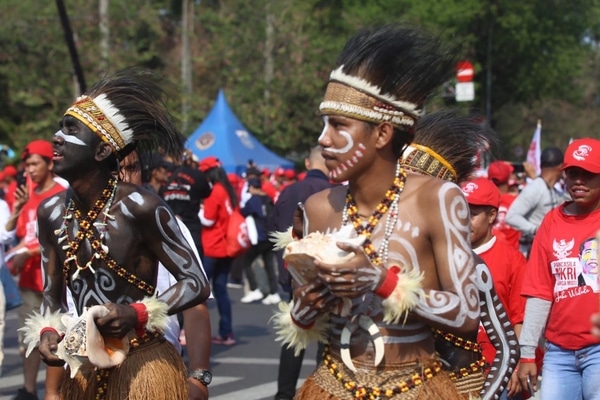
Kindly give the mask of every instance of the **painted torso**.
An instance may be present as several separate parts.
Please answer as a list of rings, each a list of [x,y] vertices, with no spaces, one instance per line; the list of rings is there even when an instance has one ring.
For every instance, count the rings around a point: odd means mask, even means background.
[[[395,265],[424,272],[423,286],[424,292],[416,309],[409,314],[404,324],[390,325],[383,323],[382,299],[373,293],[368,293],[353,300],[352,310],[349,316],[342,316],[336,310],[332,311],[333,326],[330,332],[331,349],[335,353],[339,352],[341,331],[346,323],[355,315],[368,314],[378,326],[385,342],[385,362],[413,361],[417,358],[429,356],[435,352],[431,326],[435,324],[447,328],[458,328],[468,319],[477,318],[479,312],[478,295],[475,283],[474,264],[468,240],[468,209],[462,196],[457,195],[457,186],[428,177],[410,175],[399,200],[398,219],[389,241],[388,260],[384,263],[388,269]],[[309,231],[325,231],[340,228],[347,190],[344,186],[318,193],[307,201],[306,210],[309,221]],[[350,347],[352,359],[370,362],[374,356],[373,346],[369,334],[358,328],[352,336]],[[372,232],[371,239],[375,248],[379,249],[384,237],[387,215],[384,215]],[[425,322],[419,315],[426,315],[430,321]],[[438,268],[448,272],[438,274]],[[435,238],[443,238],[437,244]],[[472,339],[477,335],[474,329]]]

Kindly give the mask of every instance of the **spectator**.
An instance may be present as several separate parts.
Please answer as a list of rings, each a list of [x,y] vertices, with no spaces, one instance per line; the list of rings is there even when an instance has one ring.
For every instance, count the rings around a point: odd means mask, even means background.
[[[518,338],[521,330],[525,305],[525,299],[521,297],[521,284],[527,261],[519,250],[493,234],[493,228],[501,202],[500,190],[487,178],[478,178],[462,184],[462,189],[468,202],[471,218],[471,243],[474,252],[480,256],[489,268],[496,292],[502,303],[515,330]],[[492,346],[483,326],[480,326],[478,340],[484,356],[487,361],[492,361],[496,356],[496,349]],[[507,388],[500,398],[506,400],[507,398],[519,400],[521,387],[517,376],[514,372]]]
[[[267,222],[273,208],[272,200],[265,193],[261,188],[261,182],[259,178],[253,177],[248,180],[248,191],[252,195],[240,211],[245,218],[251,216],[254,220],[257,233],[257,243],[252,245],[250,249],[243,255],[243,263],[250,290],[240,301],[243,303],[249,303],[260,300],[266,305],[274,304],[278,304],[281,300],[277,290],[277,275],[274,255],[272,249],[273,244],[269,241],[267,229]],[[258,287],[255,274],[253,270],[253,264],[258,256],[262,257],[266,274],[268,279],[269,292],[265,295]]]
[[[26,318],[34,311],[38,312],[42,303],[42,294],[43,290],[40,248],[37,236],[37,208],[43,200],[66,189],[54,181],[53,166],[53,148],[50,142],[42,140],[36,140],[29,143],[22,152],[21,159],[25,164],[28,184],[17,187],[15,195],[14,209],[5,226],[6,232],[17,237],[19,241],[17,245],[9,251],[8,256],[11,257],[13,273],[19,275],[19,285],[23,301],[22,306],[18,308],[19,327],[24,327]],[[36,349],[26,358],[25,353],[24,334],[19,330],[19,350],[24,359],[23,365],[24,387],[18,390],[16,400],[37,399],[36,388],[38,371],[40,366],[40,355]]]
[[[227,255],[226,234],[228,221],[233,210],[239,207],[239,202],[236,196],[234,188],[230,184],[225,171],[215,157],[208,157],[200,161],[200,170],[205,173],[213,187],[210,196],[205,199],[200,210],[200,220],[203,226],[201,237],[205,252],[202,260],[208,279],[212,281],[213,293],[216,300],[220,318],[219,322],[218,335],[212,338],[212,343],[229,346],[236,344],[232,327],[232,315],[231,304],[227,289],[227,283],[233,259]]]
[[[168,175],[168,180],[161,190],[160,194],[178,218],[182,220],[191,233],[196,245],[199,254],[202,258],[203,252],[203,248],[200,239],[202,227],[198,216],[201,201],[209,196],[211,191],[210,185],[204,173],[198,170],[182,164],[182,161],[176,160],[169,156],[165,156],[165,161],[169,162]],[[187,157],[188,162],[192,159]]]
[[[529,380],[537,391],[538,373],[533,354],[543,331],[546,341],[546,350],[543,362],[543,378],[540,397],[545,400],[582,400],[597,399],[600,392],[600,339],[591,333],[590,319],[598,310],[598,288],[593,285],[579,286],[578,276],[584,269],[583,264],[587,258],[587,243],[595,241],[600,225],[600,141],[592,138],[574,140],[567,148],[563,167],[566,187],[572,199],[549,212],[540,225],[533,243],[523,284],[522,293],[527,299],[523,328],[520,339],[521,355],[519,378],[525,388]]]
[[[2,170],[6,186],[4,190],[4,198],[8,205],[12,213],[13,210],[13,206],[15,199],[15,192],[18,185],[17,182],[17,177],[19,174],[19,172],[15,166],[11,165],[6,165]],[[21,175],[23,172],[21,170]]]
[[[519,250],[519,245],[521,233],[506,223],[506,215],[509,208],[516,198],[516,193],[510,191],[510,182],[514,169],[510,163],[503,161],[493,161],[488,168],[488,177],[497,187],[501,195],[495,224],[494,225],[494,235],[503,237],[506,242],[512,245]]]
[[[3,286],[0,282],[0,376],[2,376],[2,368],[4,357],[4,336],[6,312],[6,299]],[[8,205],[4,200],[0,199],[0,226],[4,226],[10,217],[10,211]],[[0,235],[0,269],[7,267],[4,261],[4,252],[5,246],[9,244],[12,238],[7,235]],[[0,233],[2,233],[1,229]]]
[[[552,209],[563,202],[567,198],[563,192],[558,190],[556,186],[562,175],[563,152],[558,147],[550,147],[543,150],[540,160],[541,166],[541,172],[539,176],[528,183],[519,194],[508,210],[506,217],[506,223],[521,232],[520,249],[523,254],[527,256],[529,252],[533,238],[544,216]]]
[[[325,161],[321,153],[322,146],[314,146],[304,161],[307,172],[305,179],[290,185],[281,192],[278,200],[275,204],[273,212],[269,222],[269,231],[285,232],[292,224],[294,212],[300,203],[304,203],[310,195],[333,186],[330,182],[327,175],[329,171],[325,165]],[[277,392],[274,400],[291,400],[294,396],[304,356],[304,349],[295,357],[294,350],[284,344],[281,348],[278,373]],[[284,264],[282,256],[283,250],[277,250],[276,255],[278,266],[278,277],[279,283],[291,301],[292,293],[292,279]],[[321,352],[318,352],[316,359],[320,360]]]
[[[168,171],[169,165],[159,153],[142,153],[139,162],[138,160],[139,167],[136,169],[139,171],[141,166],[141,180],[136,179],[131,181],[134,183],[139,182],[146,188],[158,194],[168,181]],[[134,162],[133,166],[136,166]]]

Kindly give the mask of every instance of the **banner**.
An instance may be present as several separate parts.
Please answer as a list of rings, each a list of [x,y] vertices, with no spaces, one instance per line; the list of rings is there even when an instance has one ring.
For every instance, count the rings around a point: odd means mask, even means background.
[[[536,173],[538,176],[541,171],[540,163],[541,153],[541,120],[538,120],[536,129],[531,142],[527,153],[527,157],[526,161],[535,167]]]

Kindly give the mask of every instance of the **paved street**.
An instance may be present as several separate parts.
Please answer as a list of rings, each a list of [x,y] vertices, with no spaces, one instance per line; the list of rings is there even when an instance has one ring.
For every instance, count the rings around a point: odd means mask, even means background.
[[[228,289],[232,299],[234,328],[237,344],[230,347],[213,345],[211,362],[214,376],[210,389],[210,400],[225,400],[241,398],[245,400],[261,400],[272,399],[276,391],[277,370],[279,361],[279,343],[274,341],[275,337],[272,327],[268,321],[277,306],[266,306],[259,303],[243,304],[238,301],[243,294],[243,289]],[[0,400],[10,400],[22,385],[21,361],[16,345],[17,313],[13,310],[8,313],[5,341],[5,358],[2,377],[0,377]],[[316,345],[314,348],[309,348],[302,372],[302,378],[307,377],[315,366]],[[215,304],[210,304],[210,310],[213,327],[213,335],[217,333],[218,315]],[[44,373],[40,372],[38,379],[38,396],[43,399],[43,389]]]
[[[212,345],[211,365],[214,376],[210,389],[210,400],[271,400],[276,392],[276,383],[279,358],[279,343],[274,341],[275,335],[269,320],[277,306],[266,306],[259,303],[243,304],[238,301],[243,295],[243,289],[228,289],[232,300],[234,328],[237,344],[232,347]],[[14,309],[8,313],[7,324],[5,335],[5,358],[2,377],[0,377],[0,400],[10,400],[22,385],[21,359],[16,346],[17,313]],[[307,350],[300,382],[307,377],[315,366],[316,344]],[[214,335],[217,331],[218,313],[212,300],[209,306]],[[38,396],[43,399],[44,379],[45,375],[43,369],[38,376]]]

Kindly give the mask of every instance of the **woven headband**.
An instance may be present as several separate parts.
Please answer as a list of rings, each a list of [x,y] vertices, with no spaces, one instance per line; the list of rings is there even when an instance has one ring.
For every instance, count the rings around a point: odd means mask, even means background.
[[[347,116],[352,118],[375,123],[388,122],[399,128],[413,127],[421,112],[416,104],[400,100],[390,95],[382,93],[380,89],[361,78],[348,75],[343,72],[343,65],[331,73],[324,99],[319,108],[322,114],[334,114]]]
[[[457,174],[455,169],[440,155],[428,147],[413,143],[407,149],[402,161],[402,166],[407,169],[416,172],[439,178],[446,181],[455,182],[457,181]]]
[[[104,94],[102,94],[93,99],[88,96],[80,96],[70,108],[68,108],[65,114],[73,117],[80,121],[113,148],[113,152],[118,152],[133,141],[133,132],[130,128],[124,117],[120,112]]]

